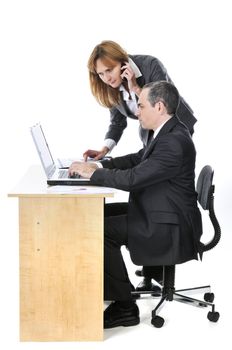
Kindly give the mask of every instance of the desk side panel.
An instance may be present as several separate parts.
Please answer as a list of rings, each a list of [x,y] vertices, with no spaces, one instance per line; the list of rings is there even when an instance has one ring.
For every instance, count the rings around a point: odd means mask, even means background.
[[[23,198],[19,198],[20,220],[20,322],[21,328],[20,335],[22,341],[53,341],[102,340],[103,336],[103,202],[104,198]]]

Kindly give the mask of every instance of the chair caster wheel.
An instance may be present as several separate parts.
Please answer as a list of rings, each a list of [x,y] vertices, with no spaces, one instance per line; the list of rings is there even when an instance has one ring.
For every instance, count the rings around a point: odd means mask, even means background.
[[[219,312],[215,312],[216,311],[212,312],[208,312],[207,317],[209,320],[209,321],[213,322],[217,322],[220,316]]]
[[[204,296],[204,300],[207,302],[211,302],[211,304],[214,300],[214,293],[205,293]]]
[[[164,319],[162,317],[158,316],[154,316],[151,321],[151,323],[154,327],[159,328],[161,328],[162,327],[164,323]]]

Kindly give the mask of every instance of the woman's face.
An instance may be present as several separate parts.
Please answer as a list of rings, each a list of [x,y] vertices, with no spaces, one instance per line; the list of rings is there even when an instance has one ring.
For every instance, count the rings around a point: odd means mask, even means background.
[[[103,63],[102,59],[98,58],[96,62],[96,71],[101,80],[106,84],[112,87],[113,88],[117,88],[121,85],[122,81],[121,74],[122,74],[121,67],[121,63],[117,61],[112,61],[109,64]]]

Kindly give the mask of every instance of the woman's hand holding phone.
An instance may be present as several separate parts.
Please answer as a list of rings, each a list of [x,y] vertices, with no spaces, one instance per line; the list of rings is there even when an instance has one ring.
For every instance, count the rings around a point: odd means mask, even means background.
[[[142,89],[138,86],[136,79],[135,74],[133,70],[128,62],[124,62],[124,64],[122,64],[121,71],[122,71],[121,76],[121,77],[124,83],[126,80],[128,84],[128,87],[129,91],[133,91],[138,97]]]

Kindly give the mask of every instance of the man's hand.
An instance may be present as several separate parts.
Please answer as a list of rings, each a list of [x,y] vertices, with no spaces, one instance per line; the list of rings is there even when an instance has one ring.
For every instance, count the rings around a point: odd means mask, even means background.
[[[95,171],[98,167],[95,163],[73,162],[70,167],[69,170],[69,176],[71,176],[71,177],[76,174],[78,174],[83,177],[86,178],[90,178]]]
[[[102,159],[109,151],[109,148],[107,147],[103,147],[102,150],[99,151],[93,150],[90,149],[83,153],[85,154],[83,154],[84,159],[85,163],[87,161],[88,157],[93,159],[95,161]]]

